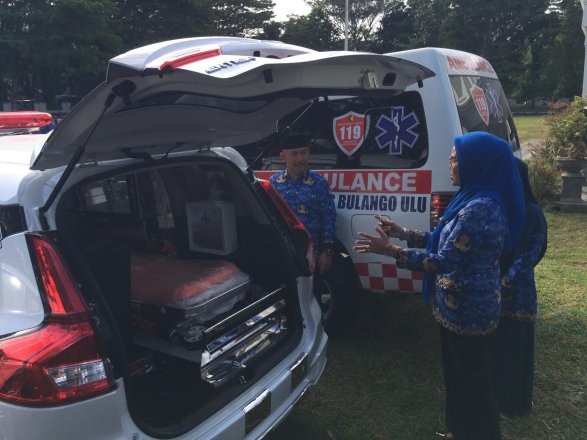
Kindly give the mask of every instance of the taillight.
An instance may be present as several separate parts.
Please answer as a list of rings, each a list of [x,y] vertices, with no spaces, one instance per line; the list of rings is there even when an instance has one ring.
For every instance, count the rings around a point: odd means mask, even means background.
[[[114,383],[107,368],[105,361],[101,358],[95,342],[94,330],[89,323],[65,324],[51,322],[37,331],[0,342],[0,398],[11,403],[38,406],[59,405],[92,397],[114,389]]]
[[[269,181],[265,180],[259,180],[260,185],[265,191],[278,209],[283,218],[290,229],[293,230],[303,231],[306,235],[307,241],[306,257],[309,264],[310,271],[314,272],[315,263],[315,259],[313,243],[310,236],[305,227],[293,211]]]
[[[109,364],[101,355],[96,338],[96,334],[91,322],[91,315],[71,275],[63,264],[60,255],[50,240],[42,235],[28,235],[29,243],[37,273],[39,286],[45,293],[50,310],[47,315],[43,327],[37,330],[0,341],[0,398],[11,403],[35,406],[44,406],[64,404],[85,399],[109,392],[115,388]]]
[[[29,111],[22,111],[18,112],[0,112],[0,129],[32,128],[45,126],[53,122],[53,118],[51,114],[43,112]]]
[[[172,60],[166,61],[159,66],[159,71],[168,70],[172,71],[179,67],[208,58],[218,56],[222,54],[221,50],[218,48],[214,48],[212,49],[204,50],[191,53],[180,56]]]
[[[433,230],[439,222],[445,210],[455,193],[453,192],[436,192],[431,194],[431,200],[430,223],[430,229]]]
[[[41,286],[45,292],[49,306],[51,315],[55,317],[60,316],[71,319],[80,314],[89,316],[87,307],[79,292],[76,284],[69,272],[63,264],[60,256],[53,244],[46,237],[39,235],[29,235],[30,243],[32,247],[40,283]]]

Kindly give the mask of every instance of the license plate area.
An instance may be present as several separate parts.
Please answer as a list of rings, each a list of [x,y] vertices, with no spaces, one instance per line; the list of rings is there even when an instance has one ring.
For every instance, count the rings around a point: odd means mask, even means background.
[[[271,413],[271,393],[269,390],[265,390],[262,394],[244,408],[245,418],[245,431],[247,434],[253,430],[257,426]]]

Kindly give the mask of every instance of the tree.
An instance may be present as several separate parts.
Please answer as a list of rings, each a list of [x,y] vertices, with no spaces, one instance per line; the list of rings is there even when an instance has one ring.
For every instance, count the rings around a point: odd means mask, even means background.
[[[386,5],[389,0],[348,0],[349,6],[349,15],[348,46],[350,50],[369,50],[373,42],[378,23],[382,16]],[[310,5],[312,9],[321,10],[325,17],[328,17],[333,26],[338,38],[343,39],[345,32],[345,0],[306,0],[306,3]]]
[[[268,40],[279,40],[283,33],[283,26],[281,22],[275,21],[271,21],[263,25],[263,30],[257,37]]]
[[[175,0],[163,2],[158,0],[114,0],[118,7],[119,12],[116,18],[122,35],[125,50],[164,40],[215,34],[214,21],[216,17],[213,12],[211,0]]]
[[[580,2],[573,0],[559,0],[553,1],[547,15],[549,19],[550,26],[544,30],[544,34],[540,40],[541,45],[537,54],[537,62],[532,66],[534,75],[538,79],[545,96],[556,98],[562,97],[571,98],[582,94],[583,68],[585,55],[584,40],[584,35],[581,29],[582,12]]]
[[[125,47],[130,48],[154,42],[171,39],[212,35],[235,36],[256,36],[261,34],[273,16],[274,0],[174,0],[170,1],[150,0],[116,0],[120,13],[118,18],[125,37]]]
[[[262,33],[264,25],[270,21],[274,16],[273,10],[274,4],[272,0],[241,0],[237,1],[227,0],[211,1],[213,16],[213,24],[216,31],[213,33],[217,35],[240,36],[256,36]]]
[[[413,17],[414,23],[413,37],[412,41],[413,47],[442,46],[441,40],[443,33],[443,24],[447,14],[450,9],[450,0],[407,0],[407,4]]]
[[[415,40],[415,19],[412,9],[402,0],[392,0],[387,5],[376,34],[375,42],[372,49],[376,52],[386,52],[397,51],[412,48]]]
[[[2,90],[0,94],[2,101],[11,100],[14,102],[21,93],[27,93],[26,89],[30,90],[26,83],[28,82],[29,53],[29,47],[28,40],[30,36],[30,26],[26,18],[30,13],[31,5],[24,2],[15,2],[8,0],[0,0],[0,78],[2,78]]]
[[[121,52],[122,40],[112,29],[116,27],[113,19],[116,9],[110,0],[61,0],[53,3],[44,16],[39,16],[33,43],[37,50],[33,56],[32,71],[37,77],[37,82],[42,90],[46,102],[51,103],[55,94],[65,92],[71,95],[82,97],[104,78],[106,63],[113,53]],[[53,30],[60,29],[59,33]]]
[[[545,48],[552,45],[551,41],[555,41],[565,33],[559,28],[555,34],[551,33],[553,21],[546,13],[550,0],[494,0],[490,2],[483,0],[408,0],[414,19],[415,36],[413,40],[414,46],[439,46],[458,49],[478,54],[490,60],[500,77],[503,86],[508,94],[520,98],[546,88],[542,82],[546,77],[539,78],[537,74],[547,60],[543,58]],[[573,0],[553,0],[560,4],[573,3],[578,9],[579,3]],[[559,65],[568,67],[573,61],[573,57],[562,61]],[[551,70],[550,77],[559,82],[561,77],[554,77]],[[573,29],[580,33],[580,27],[577,23]],[[559,53],[571,54],[559,47]],[[566,42],[571,43],[572,36]],[[574,46],[570,43],[566,49]],[[574,66],[570,71],[577,71]],[[551,93],[541,92],[542,95]]]
[[[114,56],[129,49],[162,40],[207,35],[257,35],[272,17],[273,0],[242,0],[237,3],[226,0],[172,0],[163,2],[158,0],[0,0],[0,99],[14,101],[24,98],[35,98],[45,101],[51,106],[55,94],[84,96],[103,79],[108,60]]]
[[[527,47],[531,46],[536,33],[542,29],[548,0],[496,0],[489,2],[482,0],[460,0],[452,3],[452,7],[444,22],[442,28],[444,45],[478,54],[490,60],[500,77],[503,87],[511,94],[519,77],[523,74],[525,68],[521,62]]]
[[[1,63],[0,74],[6,85],[4,96],[12,101],[23,97],[41,99],[51,104],[56,93],[84,95],[103,78],[106,62],[113,54],[120,50],[122,40],[111,30],[115,27],[112,20],[115,10],[111,0],[69,0],[49,1],[37,0],[35,1],[0,1],[2,35],[0,39],[0,52],[2,59],[7,61]]]
[[[206,35],[248,36],[277,39],[319,50],[342,49],[345,23],[345,0],[305,0],[313,8],[308,16],[293,16],[285,23],[273,22],[272,0],[91,0],[0,0],[0,101],[38,97],[50,102],[57,93],[84,95],[102,80],[108,59],[128,49],[163,40]],[[388,52],[424,46],[448,47],[473,52],[489,59],[498,73],[508,95],[527,100],[535,96],[570,97],[581,93],[584,52],[580,3],[575,0],[395,0],[349,0],[349,49]]]
[[[336,35],[335,27],[328,16],[326,16],[323,10],[319,8],[312,8],[311,12],[305,16],[292,16],[283,24],[283,33],[281,37],[282,41],[307,47],[316,50],[335,50],[337,45],[339,45]]]

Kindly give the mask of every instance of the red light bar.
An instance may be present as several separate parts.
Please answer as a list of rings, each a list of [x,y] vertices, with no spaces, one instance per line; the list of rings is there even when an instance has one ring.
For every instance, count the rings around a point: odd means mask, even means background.
[[[181,56],[173,60],[167,61],[160,65],[159,71],[168,70],[172,71],[181,66],[205,59],[221,55],[222,53],[219,47],[213,49],[205,50]]]
[[[53,123],[53,118],[51,114],[43,112],[29,111],[21,111],[17,112],[0,112],[0,129],[32,128],[44,126]]]

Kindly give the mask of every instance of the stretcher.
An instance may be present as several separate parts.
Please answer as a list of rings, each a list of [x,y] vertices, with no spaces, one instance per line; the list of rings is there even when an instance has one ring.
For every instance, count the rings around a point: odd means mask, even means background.
[[[162,255],[133,252],[131,259],[131,305],[133,312],[133,321],[136,326],[170,339],[172,343],[186,344],[196,344],[200,341],[207,325],[220,319],[229,312],[240,302],[244,300],[251,283],[249,276],[232,263],[224,260],[181,260]]]

